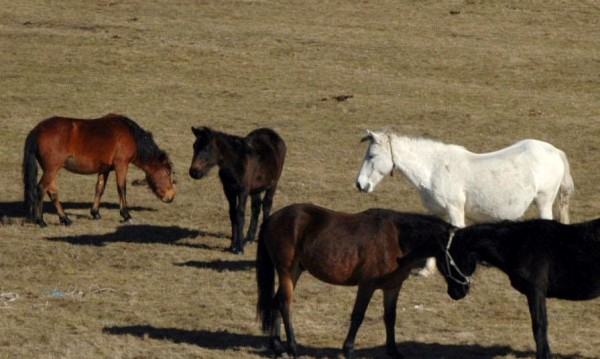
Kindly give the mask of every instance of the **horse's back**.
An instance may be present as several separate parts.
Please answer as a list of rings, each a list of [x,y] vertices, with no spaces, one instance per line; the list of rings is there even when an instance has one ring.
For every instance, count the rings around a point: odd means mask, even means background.
[[[252,131],[246,137],[247,142],[260,153],[271,153],[275,157],[280,158],[284,157],[287,149],[284,141],[278,133],[273,130],[269,128],[260,128]]]
[[[111,114],[97,119],[81,119],[62,117],[52,117],[42,121],[34,129],[37,133],[38,153],[43,167],[63,166],[72,172],[85,174],[96,173],[110,169],[116,157],[121,156],[120,160],[129,161],[133,158],[136,152],[136,144],[132,134],[126,117]]]

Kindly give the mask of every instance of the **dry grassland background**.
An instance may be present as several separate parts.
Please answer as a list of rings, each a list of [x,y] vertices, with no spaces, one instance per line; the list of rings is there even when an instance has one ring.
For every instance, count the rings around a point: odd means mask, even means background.
[[[270,355],[255,318],[254,246],[239,257],[222,251],[230,244],[226,201],[215,171],[199,182],[186,175],[192,154],[192,126],[206,125],[242,136],[260,125],[275,128],[288,143],[288,156],[273,209],[297,202],[311,202],[341,211],[354,212],[377,206],[424,213],[416,192],[402,176],[386,177],[373,194],[359,194],[353,184],[366,147],[358,142],[367,129],[387,128],[401,134],[427,137],[464,146],[475,152],[491,151],[528,137],[548,141],[568,153],[577,192],[570,209],[574,223],[600,216],[600,4],[596,1],[258,1],[0,1],[0,294],[0,358],[258,358]],[[125,114],[154,134],[158,145],[169,152],[177,172],[177,197],[172,205],[163,204],[146,188],[129,186],[128,195],[135,223],[121,224],[113,173],[101,209],[103,220],[92,221],[89,214],[96,177],[61,173],[58,180],[60,196],[74,225],[61,227],[53,209],[47,206],[45,230],[22,222],[21,156],[25,136],[37,122],[54,115],[91,118],[111,112]],[[400,294],[396,327],[399,347],[410,358],[523,358],[535,356],[525,298],[512,289],[504,275],[493,269],[480,268],[469,297],[456,303],[447,296],[442,278],[409,278]],[[296,289],[293,315],[301,354],[311,358],[336,357],[347,330],[356,288],[331,287],[305,275]],[[549,300],[550,343],[558,358],[600,358],[600,300],[579,303]],[[375,296],[357,338],[357,357],[384,357],[384,330],[381,294]],[[131,166],[129,181],[143,177],[143,173]],[[339,95],[354,95],[342,103],[332,98]]]

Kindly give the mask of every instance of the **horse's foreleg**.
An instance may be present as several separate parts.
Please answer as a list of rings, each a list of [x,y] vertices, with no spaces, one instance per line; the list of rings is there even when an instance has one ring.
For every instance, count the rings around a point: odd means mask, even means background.
[[[43,183],[41,179],[37,186],[37,194],[38,194],[35,205],[34,212],[34,219],[35,223],[42,227],[46,227],[47,225],[43,218],[43,202],[45,195],[47,192],[47,187]]]
[[[258,221],[262,202],[261,198],[260,193],[256,193],[251,195],[251,219],[249,227],[245,241],[247,243],[251,243],[254,241],[258,224]]]
[[[457,227],[461,228],[465,227],[465,216],[464,203],[459,206],[450,205],[447,209],[447,212],[449,223]]]
[[[120,214],[124,221],[131,221],[132,219],[127,205],[126,194],[126,183],[127,169],[127,165],[120,165],[115,167],[116,178],[117,184],[117,189],[119,197],[120,203]]]
[[[349,330],[342,349],[346,358],[352,358],[354,351],[355,338],[358,330],[364,319],[365,313],[375,289],[369,286],[361,286],[359,285],[355,302],[351,316],[351,322]]]
[[[403,357],[398,350],[395,339],[395,331],[396,313],[397,303],[399,292],[401,287],[387,290],[384,291],[384,319],[386,331],[386,351],[389,356],[395,359],[399,359]]]
[[[236,216],[235,227],[233,230],[235,232],[234,235],[231,248],[231,251],[236,254],[242,254],[244,250],[244,237],[243,230],[245,222],[245,209],[247,202],[248,196],[248,192],[243,192],[238,194],[237,199],[237,204],[235,216]]]
[[[225,187],[223,188],[229,204],[229,215],[231,223],[231,244],[229,248],[230,251],[236,254],[241,254],[243,251],[242,241],[243,235],[243,223],[247,198],[247,193],[245,198],[243,195]],[[242,198],[244,198],[243,205],[241,202]],[[241,217],[241,223],[239,222]]]
[[[545,298],[544,294],[534,288],[527,293],[527,297],[532,323],[532,328],[534,337],[536,344],[536,359],[550,359],[551,355],[547,335],[547,318]]]
[[[99,173],[98,176],[95,191],[94,203],[90,212],[93,219],[100,219],[101,217],[99,213],[100,200],[105,190],[106,184],[109,174],[109,172]]]

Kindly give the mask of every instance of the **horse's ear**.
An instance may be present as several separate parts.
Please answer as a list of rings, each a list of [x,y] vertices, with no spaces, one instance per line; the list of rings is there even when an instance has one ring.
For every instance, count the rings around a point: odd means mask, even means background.
[[[196,137],[198,137],[205,133],[210,133],[211,131],[211,129],[205,126],[201,126],[203,127],[192,127],[192,131]]]
[[[369,130],[367,130],[367,135],[366,135],[362,138],[360,142],[362,143],[368,141],[372,141],[374,140],[373,133]]]

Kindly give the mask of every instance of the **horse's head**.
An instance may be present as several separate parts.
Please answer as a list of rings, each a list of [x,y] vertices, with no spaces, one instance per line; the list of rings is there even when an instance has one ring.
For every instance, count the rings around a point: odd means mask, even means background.
[[[207,127],[198,127],[200,128],[191,127],[196,139],[193,146],[194,151],[191,164],[189,171],[190,176],[195,179],[200,179],[205,176],[212,167],[218,163],[219,155],[216,145],[214,131]]]
[[[374,132],[367,130],[367,135],[362,138],[361,142],[369,141],[370,143],[356,180],[356,187],[363,192],[372,192],[377,184],[387,175],[392,173],[394,166],[390,144],[390,139],[387,134],[380,132]]]
[[[457,232],[451,230],[447,243],[442,246],[442,253],[436,257],[436,262],[438,270],[444,275],[448,288],[448,294],[452,299],[457,300],[464,298],[468,294],[470,287],[470,278],[476,268],[477,258],[474,252],[468,251],[462,248],[456,239]]]
[[[175,192],[173,185],[173,166],[168,156],[165,152],[161,152],[155,160],[150,162],[146,167],[146,179],[149,186],[157,197],[163,201],[163,202],[170,203],[174,200]]]

